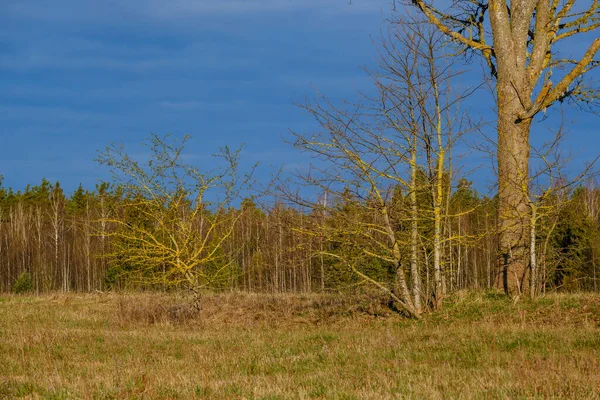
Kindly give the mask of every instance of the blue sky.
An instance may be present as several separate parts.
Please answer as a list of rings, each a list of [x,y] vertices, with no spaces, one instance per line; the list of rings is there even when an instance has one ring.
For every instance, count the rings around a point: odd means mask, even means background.
[[[260,162],[259,178],[265,178],[272,167],[301,165],[307,159],[281,140],[288,130],[303,131],[312,128],[311,117],[292,104],[318,91],[334,98],[354,98],[357,90],[369,90],[369,81],[361,67],[374,65],[377,54],[371,40],[378,37],[389,3],[385,0],[354,1],[350,6],[347,0],[117,0],[92,1],[70,0],[1,0],[0,5],[0,170],[5,185],[19,189],[28,184],[38,184],[42,178],[60,182],[67,191],[73,191],[80,182],[90,189],[101,179],[109,177],[107,171],[95,163],[96,152],[112,142],[123,141],[133,154],[144,152],[139,143],[151,133],[188,133],[194,137],[187,151],[201,159],[214,152],[218,146],[246,144],[242,160],[245,166]],[[575,145],[585,136],[585,158],[598,150],[600,140],[591,115],[572,114],[577,123],[572,129]],[[482,94],[479,100],[467,106],[487,116],[492,106]],[[480,172],[478,179],[484,182],[486,172]]]

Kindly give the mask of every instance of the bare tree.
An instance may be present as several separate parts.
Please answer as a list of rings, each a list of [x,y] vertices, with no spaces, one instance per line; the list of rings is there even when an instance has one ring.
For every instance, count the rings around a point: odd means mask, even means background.
[[[300,198],[293,199],[311,208],[322,207],[330,218],[314,218],[306,233],[325,240],[330,244],[316,248],[318,252],[343,264],[361,279],[388,293],[400,308],[417,318],[423,311],[422,301],[440,301],[442,294],[442,265],[441,254],[444,195],[448,191],[445,154],[460,134],[462,120],[456,116],[457,105],[464,94],[451,92],[450,83],[456,72],[444,57],[442,35],[413,20],[394,24],[382,46],[380,70],[371,74],[377,88],[377,97],[364,96],[357,104],[345,102],[340,107],[321,97],[302,106],[314,116],[322,130],[310,135],[294,133],[296,146],[320,159],[309,172],[299,174],[302,183],[318,187],[327,196],[330,206]],[[424,218],[434,222],[434,293],[423,293],[421,278],[424,268],[419,263],[422,236],[419,231],[419,223]],[[389,282],[383,276],[375,276],[364,268],[373,261],[389,266],[393,276]],[[418,198],[423,191],[431,202],[431,216],[424,216]],[[428,169],[425,163],[431,164],[430,175],[425,173]],[[407,266],[404,261],[407,254],[410,261]]]
[[[197,301],[201,289],[229,279],[230,263],[222,256],[222,248],[226,239],[230,237],[241,214],[229,210],[248,180],[238,174],[238,151],[233,152],[226,148],[218,155],[223,162],[223,166],[208,172],[203,172],[184,161],[182,154],[188,135],[179,143],[168,135],[163,137],[152,135],[147,145],[151,155],[150,159],[145,165],[131,158],[122,145],[113,145],[98,157],[99,162],[110,167],[116,180],[123,187],[125,198],[122,215],[104,216],[105,223],[115,225],[116,229],[106,234],[112,239],[114,249],[111,257],[133,268],[134,276],[141,281],[159,285],[178,286],[183,285],[194,293]]]
[[[68,265],[64,257],[61,260],[60,254],[64,243],[63,236],[64,238],[65,223],[64,210],[65,204],[64,195],[62,190],[57,182],[50,192],[49,194],[50,212],[50,219],[52,227],[51,238],[53,244],[54,256],[54,265],[56,277],[61,283],[61,288],[64,293],[70,290],[69,282],[69,270]]]

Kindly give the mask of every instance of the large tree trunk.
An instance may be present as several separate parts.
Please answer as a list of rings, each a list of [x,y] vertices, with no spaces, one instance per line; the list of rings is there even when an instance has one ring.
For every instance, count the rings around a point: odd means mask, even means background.
[[[523,109],[509,78],[504,80],[499,77],[498,90],[498,133],[499,215],[499,260],[503,274],[503,283],[505,292],[512,296],[517,296],[527,293],[529,289],[528,259],[529,235],[529,200],[528,196],[529,176],[529,159],[530,153],[529,138],[531,119],[520,121],[518,116]],[[508,83],[501,85],[502,80]]]

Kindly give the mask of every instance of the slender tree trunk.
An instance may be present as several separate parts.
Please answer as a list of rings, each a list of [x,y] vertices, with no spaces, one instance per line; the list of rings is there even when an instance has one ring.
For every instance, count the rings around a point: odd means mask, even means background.
[[[433,250],[434,283],[435,287],[435,304],[436,308],[441,308],[442,304],[443,291],[442,278],[441,253],[442,233],[442,211],[443,197],[444,161],[445,153],[444,146],[442,142],[442,135],[440,122],[438,122],[438,148],[436,172],[436,178],[434,194],[434,227]]]
[[[325,268],[323,250],[324,252],[323,244],[324,242],[323,237],[323,233],[321,232],[319,239],[319,244],[321,253],[320,254],[320,264],[321,286],[321,291],[324,292],[325,290]],[[328,205],[327,200],[327,192],[325,192],[324,197],[323,206],[324,204],[324,210],[327,210]],[[325,218],[325,215],[323,215],[322,218]]]
[[[465,262],[463,270],[464,270],[464,287],[467,288],[471,288],[473,283],[473,279],[472,273],[473,275],[473,269],[472,264],[470,261],[470,253],[469,248],[469,244],[465,245],[464,251],[465,255],[464,256]],[[468,233],[467,229],[465,227],[465,233]]]
[[[594,291],[596,292],[598,291],[597,278],[597,273],[596,269],[597,269],[596,257],[596,253],[593,247],[592,248],[592,259],[593,275],[593,279]]]
[[[43,263],[44,259],[42,250],[43,242],[43,215],[41,207],[37,206],[35,210],[35,219],[37,238],[37,247],[36,268],[36,272],[34,276],[36,294],[40,292],[40,277],[43,273],[44,268]]]
[[[391,292],[404,303],[404,307],[409,313],[419,319],[421,312],[416,310],[414,293],[411,294],[407,282],[404,269],[402,265],[402,257],[398,241],[397,241],[387,208],[383,206],[382,211],[383,223],[386,229],[394,261],[395,275],[395,280],[393,288]]]
[[[109,209],[106,203],[105,196],[102,194],[100,198],[100,229],[101,231],[100,236],[102,252],[102,256],[100,261],[101,267],[102,276],[106,275],[108,269],[107,258],[108,246],[107,239],[108,225],[106,221],[110,215]],[[104,280],[99,280],[99,286],[100,290],[104,289]]]
[[[412,282],[413,296],[413,301],[416,312],[420,314],[422,310],[421,299],[421,277],[419,273],[418,262],[418,214],[417,191],[417,139],[416,132],[412,139],[411,154],[411,184],[410,191],[411,213],[411,252],[410,265]]]
[[[449,245],[448,246],[448,250],[449,254],[448,255],[449,273],[450,287],[450,291],[454,291],[456,288],[456,280],[455,282],[456,270],[454,264],[454,249],[453,242],[448,241]],[[448,225],[448,235],[447,233],[448,238],[451,238],[453,234],[452,223],[449,222]]]
[[[537,210],[536,206],[532,204],[531,206],[530,229],[530,264],[531,274],[530,285],[531,283],[530,292],[531,297],[535,297],[537,290],[537,267],[536,244],[536,232]]]
[[[278,291],[283,292],[287,290],[286,272],[285,265],[281,262],[285,261],[283,256],[284,252],[283,245],[283,229],[282,225],[283,221],[279,215],[278,246],[277,250],[278,258],[278,265],[276,265],[276,269],[278,270],[277,274],[279,277]]]
[[[462,245],[460,241],[458,241],[457,257],[456,278],[456,287],[458,290],[462,289],[462,284],[461,286],[462,278]],[[461,227],[461,218],[463,218],[459,216],[458,219],[457,231],[459,238],[462,234]]]
[[[491,263],[492,265],[491,259],[492,247],[490,243],[489,234],[490,234],[489,227],[489,216],[486,211],[485,222],[485,228],[486,248],[484,249],[486,257],[486,261],[487,283],[486,288],[490,289],[491,285]]]
[[[428,296],[432,293],[433,293],[430,286],[430,272],[429,253],[428,255],[427,250],[424,246],[423,249],[423,257],[425,264],[426,277],[425,288],[426,292]],[[429,298],[427,298],[428,302],[434,300]]]
[[[86,219],[84,223],[85,257],[86,261],[87,283],[87,291],[91,293],[93,280],[92,271],[92,259],[91,236],[90,227],[91,221],[89,199],[86,203]]]
[[[412,297],[406,281],[404,271],[399,260],[395,266],[395,270],[396,268],[394,292],[405,304],[405,309],[412,315],[418,318],[421,313],[417,311]],[[399,249],[397,243],[394,247],[394,255],[397,255],[396,259],[400,260],[400,254]]]
[[[275,292],[280,292],[279,277],[280,272],[279,271],[280,248],[281,226],[281,221],[279,217],[279,213],[277,213],[277,220],[276,224],[277,228],[277,240],[275,241],[274,268],[274,284]]]

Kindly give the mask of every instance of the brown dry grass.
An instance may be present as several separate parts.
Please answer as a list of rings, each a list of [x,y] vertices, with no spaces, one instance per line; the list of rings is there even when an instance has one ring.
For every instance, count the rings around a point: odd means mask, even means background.
[[[423,321],[404,320],[388,311],[383,300],[373,295],[259,295],[236,293],[204,296],[200,313],[186,306],[185,299],[175,295],[143,294],[52,295],[40,297],[0,296],[0,397],[121,399],[126,398],[210,398],[295,399],[322,398],[345,399],[430,398],[600,398],[600,295],[557,295],[516,303],[496,294],[460,293],[448,301],[444,310],[424,317]]]

